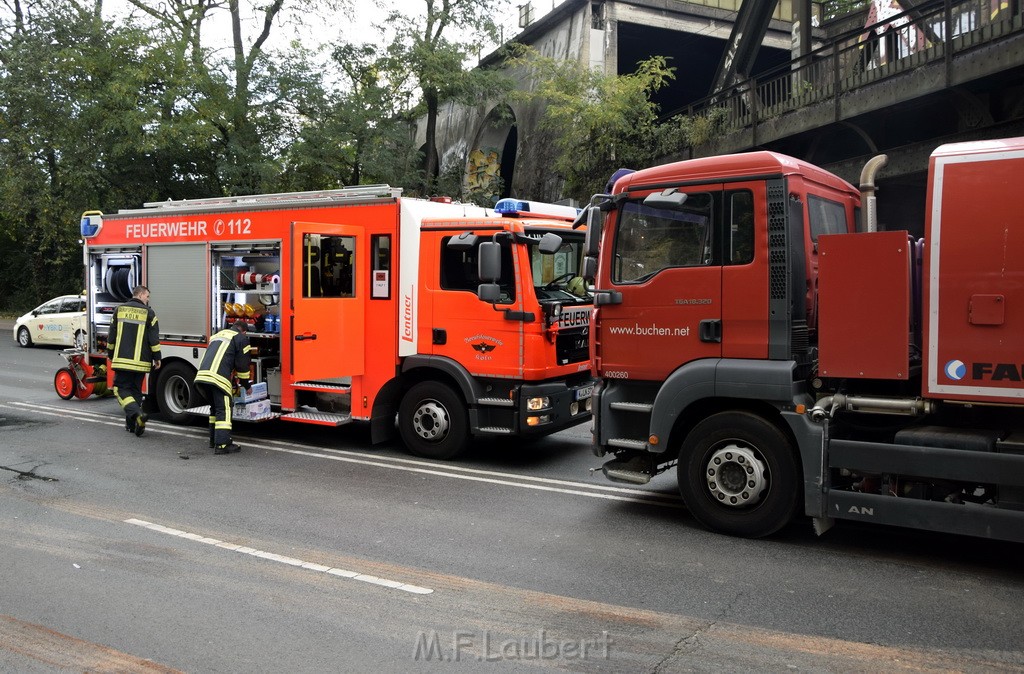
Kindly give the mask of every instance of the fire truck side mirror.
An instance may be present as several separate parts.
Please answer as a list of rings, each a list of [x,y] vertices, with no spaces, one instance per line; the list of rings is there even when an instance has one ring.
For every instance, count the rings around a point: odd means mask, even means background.
[[[479,244],[478,255],[478,275],[481,280],[486,282],[495,283],[501,278],[501,271],[500,244],[492,241],[486,241]]]
[[[479,238],[477,235],[471,232],[464,232],[452,237],[447,244],[448,248],[458,251],[466,251],[471,250],[476,244]]]
[[[584,256],[581,274],[582,278],[591,283],[596,277],[598,262],[596,257],[590,255]]]
[[[556,253],[561,249],[562,243],[562,238],[557,234],[549,232],[543,235],[539,243],[539,252],[546,255],[551,255]]]
[[[659,192],[650,194],[643,200],[643,204],[647,206],[669,210],[680,210],[687,199],[687,194],[679,191],[675,188],[669,188]]]
[[[600,235],[604,222],[604,214],[598,206],[592,206],[587,209],[587,227],[585,235],[584,254],[590,257],[596,257],[598,254]]]
[[[487,283],[478,285],[477,295],[480,300],[491,304],[496,304],[500,299],[500,286],[496,283]]]

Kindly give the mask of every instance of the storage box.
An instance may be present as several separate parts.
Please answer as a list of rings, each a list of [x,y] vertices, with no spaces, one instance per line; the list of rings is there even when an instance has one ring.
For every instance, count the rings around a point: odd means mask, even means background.
[[[235,404],[243,404],[268,398],[266,381],[252,384],[251,393],[247,393],[245,388],[239,387],[238,394],[234,399]]]
[[[269,417],[272,414],[270,401],[265,399],[242,404],[234,404],[232,414],[234,420],[251,421],[258,420]]]

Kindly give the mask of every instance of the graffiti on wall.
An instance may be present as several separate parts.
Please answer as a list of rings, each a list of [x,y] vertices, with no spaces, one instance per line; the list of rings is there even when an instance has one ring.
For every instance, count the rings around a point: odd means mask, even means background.
[[[477,148],[470,152],[468,160],[467,173],[467,183],[468,189],[471,193],[484,197],[492,201],[497,201],[500,197],[502,186],[500,171],[500,153],[494,148]]]

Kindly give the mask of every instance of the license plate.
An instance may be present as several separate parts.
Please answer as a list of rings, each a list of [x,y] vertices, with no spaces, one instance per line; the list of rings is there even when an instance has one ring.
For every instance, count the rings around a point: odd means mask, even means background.
[[[574,399],[578,400],[591,397],[593,392],[593,386],[591,385],[575,390],[574,395]]]

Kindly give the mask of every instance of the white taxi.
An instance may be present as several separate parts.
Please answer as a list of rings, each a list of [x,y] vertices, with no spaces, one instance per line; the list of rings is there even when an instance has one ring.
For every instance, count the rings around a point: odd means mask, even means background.
[[[86,297],[78,295],[66,295],[49,300],[16,320],[13,329],[14,338],[20,346],[27,347],[36,344],[48,344],[82,348],[86,348],[86,322],[85,317]]]

